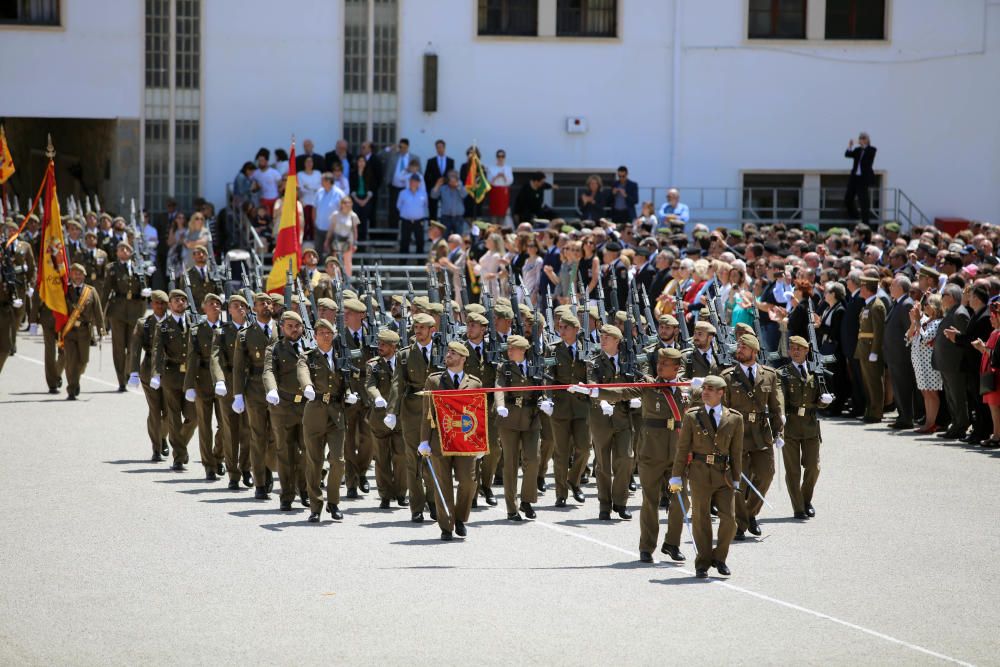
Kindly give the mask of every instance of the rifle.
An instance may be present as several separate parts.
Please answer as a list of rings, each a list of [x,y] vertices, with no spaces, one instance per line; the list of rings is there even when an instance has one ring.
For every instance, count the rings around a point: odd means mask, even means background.
[[[295,286],[298,297],[298,306],[299,314],[302,319],[304,327],[304,333],[302,339],[306,348],[309,349],[316,346],[314,329],[304,293],[300,281],[297,276],[295,282]]]
[[[650,335],[648,328],[641,327],[642,317],[638,300],[636,284],[634,277],[628,279],[627,308],[627,313],[631,315],[638,328],[638,335],[642,348],[654,342],[654,337]]]
[[[765,365],[770,357],[770,353],[766,350],[766,346],[761,327],[760,320],[759,310],[757,305],[756,298],[753,298],[753,326],[755,334],[759,342],[760,346],[757,356],[758,363]],[[776,352],[774,357],[777,358]]]
[[[168,291],[173,291],[176,287],[176,276],[174,268],[168,268]]]
[[[188,300],[186,315],[189,326],[193,326],[197,324],[199,320],[199,316],[197,310],[190,283],[189,277],[186,270],[181,273],[181,279],[182,285]]]
[[[378,325],[379,327],[387,325],[389,321],[385,311],[385,303],[383,295],[382,287],[381,268],[380,263],[376,262],[375,273],[375,297],[378,304],[378,311],[377,315],[379,318]]]
[[[292,297],[295,292],[291,261],[289,262],[286,277],[286,283],[283,294],[284,300],[284,309],[292,309]]]
[[[638,377],[639,371],[637,344],[636,338],[633,333],[635,322],[631,311],[626,311],[626,321],[625,326],[626,330],[623,337],[623,347],[619,353],[619,365],[621,374],[626,382],[632,381]]]
[[[428,298],[431,303],[440,303],[441,301],[440,289],[434,265],[429,264],[427,265],[428,279]]]
[[[135,256],[141,287],[144,289],[148,287],[147,280],[148,270],[151,265],[150,259],[145,237],[141,229],[139,229],[136,218],[136,211],[134,197],[131,201],[130,220],[133,232],[136,251]]]
[[[614,269],[614,262],[608,266],[609,280],[610,284],[609,285],[611,293],[610,296],[613,314],[617,314],[621,308],[619,301],[617,273]]]
[[[333,279],[333,285],[337,298],[337,306],[336,325],[338,336],[336,340],[336,369],[343,374],[345,382],[349,383],[353,372],[358,370],[353,363],[354,358],[360,358],[361,350],[352,350],[348,341],[344,310],[343,286],[338,273]]]
[[[549,343],[553,345],[557,344],[560,338],[556,330],[554,320],[553,313],[551,289],[551,285],[546,285],[546,301],[545,320],[547,332],[549,339]]]
[[[260,291],[264,283],[262,271],[263,267],[262,261],[257,252],[257,248],[263,245],[255,229],[251,225],[249,228],[252,238],[250,249],[254,281],[252,286],[254,291]]]
[[[691,346],[690,339],[690,333],[687,325],[685,308],[683,299],[681,295],[681,286],[679,281],[676,285],[675,296],[675,313],[679,328],[679,341],[682,350]]]
[[[598,278],[597,283],[598,297],[597,302],[599,318],[602,323],[607,323],[607,313],[605,301],[605,295],[603,287],[603,282]]]
[[[243,296],[246,300],[248,304],[247,315],[248,322],[252,324],[256,322],[256,317],[253,310],[254,298],[254,292],[248,285],[245,264],[241,263],[242,281],[241,280],[243,286],[241,290]],[[227,258],[227,268],[229,266]]]
[[[483,290],[481,294],[482,301],[485,311],[485,315],[488,321],[488,342],[485,357],[486,361],[491,364],[498,364],[501,360],[501,347],[495,324],[494,307],[491,295],[488,290]]]
[[[590,336],[590,309],[586,302],[585,292],[581,291],[581,295],[584,295],[583,307],[580,310],[582,330],[582,344],[579,346],[580,350],[578,356],[581,361],[585,361],[589,360],[593,352],[593,342]],[[576,291],[574,287],[572,294],[573,301],[576,301]],[[581,280],[581,290],[586,289]]]
[[[809,370],[815,375],[820,393],[823,394],[828,393],[825,377],[832,373],[825,367],[825,363],[835,363],[835,357],[828,355],[825,356],[820,354],[813,320],[814,314],[811,297],[805,294],[807,305],[807,325],[810,347],[807,363]]]
[[[412,299],[414,298],[412,282],[408,278],[407,283],[408,289],[402,301],[401,308],[401,320],[399,328],[400,342],[400,347],[404,348],[409,345],[408,332],[410,321],[409,309],[408,304],[412,303]]]
[[[720,366],[730,366],[734,365],[733,354],[735,350],[735,345],[730,346],[729,340],[731,331],[728,326],[719,318],[716,307],[714,298],[710,297],[707,300],[707,304],[710,320],[717,333],[715,338],[716,346],[716,355],[718,358]]]
[[[363,276],[366,300],[366,318],[368,325],[368,329],[364,336],[366,346],[374,350],[378,350],[378,335],[379,323],[376,318],[373,299],[371,280],[367,267],[364,267]]]
[[[460,336],[458,324],[454,320],[452,312],[452,302],[451,283],[450,276],[444,275],[443,283],[444,287],[444,300],[443,304],[444,308],[441,320],[441,330],[445,335],[447,342],[458,340]]]
[[[657,334],[657,323],[652,311],[645,284],[639,283],[639,294],[644,315],[647,322],[647,330],[650,335],[655,338]]]

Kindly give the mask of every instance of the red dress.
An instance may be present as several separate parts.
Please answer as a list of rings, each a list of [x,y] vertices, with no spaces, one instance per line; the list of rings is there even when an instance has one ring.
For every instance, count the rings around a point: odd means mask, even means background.
[[[993,330],[987,343],[987,349],[982,353],[980,373],[992,372],[995,379],[995,385],[998,389],[982,395],[982,400],[985,405],[1000,405],[1000,370],[991,369],[991,357],[994,349],[1000,340],[1000,330]]]
[[[509,206],[509,187],[503,186],[493,186],[489,193],[489,206],[488,211],[490,216],[500,218],[506,216]]]

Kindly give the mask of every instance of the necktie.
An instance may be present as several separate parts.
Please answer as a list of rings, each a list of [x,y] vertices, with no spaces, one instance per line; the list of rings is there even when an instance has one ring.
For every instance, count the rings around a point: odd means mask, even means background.
[[[612,365],[614,373],[617,374],[618,372],[618,366],[617,359],[615,358],[611,358]]]
[[[476,345],[475,348],[478,360],[481,364],[483,357],[481,345]]]
[[[269,338],[270,336],[270,329],[268,324],[265,324],[264,327],[264,331],[267,337]]]
[[[426,348],[422,348],[423,356],[425,360],[425,364],[429,364],[430,363],[429,352],[429,348],[424,347]]]
[[[326,353],[325,355],[328,363],[328,367],[331,369],[333,368],[332,351],[331,349],[331,351]]]
[[[709,410],[711,424],[712,424],[713,431],[717,431],[718,427],[718,423],[716,411],[714,408]]]
[[[299,343],[295,341],[292,345],[293,352],[297,355],[299,352]]]
[[[806,381],[807,376],[805,367],[802,365],[797,365],[801,378]]]
[[[702,352],[701,354],[703,358],[704,362],[707,367],[710,367],[710,361],[707,352]]]
[[[575,345],[570,345],[569,348],[570,356],[575,359]]]
[[[199,268],[199,273],[201,277],[201,278],[204,282],[206,275],[205,277],[205,272],[204,268]]]
[[[354,339],[355,345],[356,347],[360,347],[361,343],[360,338],[360,332],[355,332],[354,335]]]
[[[526,376],[526,370],[525,365],[526,364],[522,363],[518,365],[522,375]]]
[[[751,385],[753,385],[755,381],[753,369],[752,367],[748,367],[747,372],[748,378]]]
[[[453,375],[453,383],[456,389],[457,388],[459,387],[459,377],[457,373]]]

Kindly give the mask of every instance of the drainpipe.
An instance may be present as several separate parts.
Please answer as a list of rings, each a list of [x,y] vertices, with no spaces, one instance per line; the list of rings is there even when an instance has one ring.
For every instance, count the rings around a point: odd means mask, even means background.
[[[676,186],[678,149],[677,144],[679,139],[680,89],[681,63],[681,6],[682,0],[674,0],[672,74],[671,97],[671,122],[669,156],[670,154],[669,176],[667,186],[672,187]]]

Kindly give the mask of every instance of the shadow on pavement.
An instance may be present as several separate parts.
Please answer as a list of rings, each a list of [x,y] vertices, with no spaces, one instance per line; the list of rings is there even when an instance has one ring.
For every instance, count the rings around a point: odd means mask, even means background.
[[[168,468],[164,467],[165,468],[148,468],[125,470],[120,471],[128,474],[145,473],[153,473],[176,474],[176,473]]]
[[[228,497],[207,499],[203,499],[198,502],[216,504],[235,503],[256,503],[267,502],[255,499],[252,494],[244,495],[236,495],[233,491],[233,497]]]
[[[187,489],[179,490],[178,493],[191,494],[218,493],[231,494],[236,493],[223,486],[213,486],[199,489]]]
[[[654,579],[650,579],[648,583],[664,585],[682,585],[705,584],[710,584],[714,580],[721,580],[724,578],[714,578],[710,577],[706,579],[699,579],[693,575],[688,575],[688,576],[665,579],[660,580]]]
[[[288,512],[284,512],[276,507],[271,509],[247,510],[229,512],[230,515],[245,518],[251,518],[255,516],[266,515],[288,515]],[[300,513],[305,508],[293,508],[292,513]]]
[[[630,523],[629,521],[615,518],[609,521],[602,520],[597,518],[592,518],[588,519],[570,519],[553,522],[559,525],[563,525],[572,527],[576,526],[595,525],[614,525],[620,523]]]
[[[390,543],[391,545],[412,546],[422,546],[438,544],[454,544],[462,542],[461,537],[450,542],[443,541],[438,538],[426,538],[424,539],[418,539],[399,541]]]
[[[315,528],[320,528],[326,525],[338,523],[331,520],[318,523],[308,523],[305,519],[297,521],[290,521],[266,524],[262,524],[260,527],[266,530],[276,532],[280,532],[286,528],[298,527]]]
[[[104,461],[103,463],[115,465],[141,464],[151,463],[147,457],[146,459],[130,460],[122,460]]]
[[[205,484],[207,481],[202,478],[183,478],[181,479],[155,480],[156,483],[169,484]],[[176,475],[176,471],[169,471],[175,473]]]

